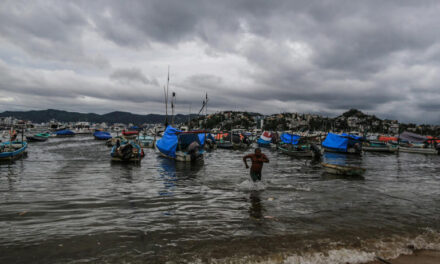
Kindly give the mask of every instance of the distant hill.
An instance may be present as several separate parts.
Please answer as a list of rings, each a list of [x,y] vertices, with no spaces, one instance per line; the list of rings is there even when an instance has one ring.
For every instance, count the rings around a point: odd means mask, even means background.
[[[50,109],[46,110],[20,111],[7,111],[0,113],[0,117],[7,117],[11,116],[23,120],[29,120],[35,123],[49,122],[50,120],[54,119],[61,122],[73,122],[86,121],[94,123],[100,123],[105,122],[109,124],[118,123],[124,123],[126,124],[131,123],[135,124],[152,123],[163,123],[165,119],[165,115],[154,114],[142,115],[134,114],[127,112],[123,112],[117,111],[101,115],[92,113],[83,113],[63,111],[61,110]],[[188,118],[188,115],[182,115],[180,114],[175,116],[175,123],[187,122]]]

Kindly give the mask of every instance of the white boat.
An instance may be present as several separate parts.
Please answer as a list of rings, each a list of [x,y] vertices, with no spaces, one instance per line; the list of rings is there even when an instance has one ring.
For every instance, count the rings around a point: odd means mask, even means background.
[[[405,147],[399,146],[399,152],[414,153],[424,154],[435,155],[439,154],[437,149],[432,148],[428,148],[410,147]]]

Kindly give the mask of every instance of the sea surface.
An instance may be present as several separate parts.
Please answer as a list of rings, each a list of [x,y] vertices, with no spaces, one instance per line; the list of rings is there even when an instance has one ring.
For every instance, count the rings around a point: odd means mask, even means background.
[[[406,153],[394,154],[380,154],[366,153],[361,158],[342,155],[327,155],[323,158],[328,162],[361,166],[368,169],[364,177],[350,178],[327,175],[319,164],[306,159],[295,159],[268,149],[263,150],[271,162],[264,165],[262,183],[253,184],[241,159],[247,152],[218,149],[207,153],[203,163],[185,164],[162,158],[152,149],[145,149],[146,156],[140,166],[110,163],[110,149],[101,141],[96,141],[90,136],[77,136],[73,138],[50,138],[48,142],[29,143],[28,157],[11,164],[0,164],[0,263],[290,263],[361,263],[377,257],[391,258],[403,253],[411,253],[412,249],[440,249],[440,157]]]

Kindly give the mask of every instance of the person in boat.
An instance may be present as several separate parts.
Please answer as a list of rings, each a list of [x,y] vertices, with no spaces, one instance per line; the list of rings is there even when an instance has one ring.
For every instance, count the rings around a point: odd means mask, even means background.
[[[197,158],[200,145],[199,146],[198,142],[195,141],[191,143],[188,147],[188,154],[190,154],[192,162],[193,160],[194,162]]]
[[[119,138],[116,142],[116,148],[117,150],[120,146],[120,143]]]
[[[249,168],[249,167],[247,163],[247,159],[251,159],[252,163],[250,170],[250,175],[252,179],[254,182],[259,181],[261,181],[263,163],[269,163],[269,160],[266,155],[262,153],[260,148],[256,148],[254,154],[249,154],[243,157],[243,162],[244,162],[247,169]]]

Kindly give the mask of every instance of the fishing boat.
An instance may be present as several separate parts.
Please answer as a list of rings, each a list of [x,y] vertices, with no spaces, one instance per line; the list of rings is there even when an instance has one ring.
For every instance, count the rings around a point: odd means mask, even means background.
[[[399,137],[399,152],[416,153],[423,154],[436,155],[440,153],[434,146],[437,142],[433,138],[429,138],[425,136],[410,132],[405,131]]]
[[[397,146],[396,145],[388,144],[384,142],[375,140],[376,141],[372,141],[364,142],[362,148],[364,151],[371,152],[376,152],[391,153],[395,153],[399,150]]]
[[[362,138],[357,136],[344,134],[338,135],[339,134],[328,133],[325,140],[322,142],[322,146],[326,152],[332,152],[349,154],[362,155],[362,141],[361,143]]]
[[[233,145],[231,141],[232,140],[226,140],[227,136],[228,138],[229,133],[217,133],[214,137],[214,138],[216,142],[217,148],[226,149],[233,149]]]
[[[159,152],[161,156],[168,158],[173,159],[177,161],[188,162],[199,160],[203,160],[204,152],[202,145],[198,136],[198,134],[203,133],[207,133],[202,131],[196,131],[182,132],[171,126],[168,126],[164,132],[163,137],[156,142],[156,148]]]
[[[217,149],[217,143],[214,137],[211,133],[200,133],[199,135],[198,133],[199,140],[201,143],[204,149],[208,151]]]
[[[50,134],[48,133],[41,133],[33,135],[29,136],[26,136],[26,141],[29,142],[42,142],[47,141],[47,140],[50,136]]]
[[[141,160],[145,155],[142,149],[139,145],[132,141],[128,141],[130,142],[122,142],[121,144],[117,144],[112,147],[110,155],[111,155],[111,160],[117,162],[141,162]]]
[[[128,140],[121,136],[117,136],[107,140],[106,144],[108,147],[112,147],[117,144],[118,140],[120,143],[121,144],[128,141]]]
[[[439,151],[437,149],[428,147],[422,147],[406,146],[408,147],[402,146],[398,146],[399,152],[413,153],[426,154],[431,155],[435,155],[439,154]]]
[[[137,140],[139,143],[141,147],[146,148],[154,148],[155,141],[155,137],[147,135],[139,135],[137,138]]]
[[[93,134],[94,138],[97,140],[108,140],[112,138],[111,134],[109,132],[103,131],[95,131]]]
[[[283,133],[280,138],[280,144],[276,147],[280,152],[287,155],[297,157],[319,157],[322,155],[321,150],[318,146],[313,143],[308,142],[300,136],[287,133]]]
[[[139,134],[139,130],[135,130],[132,126],[132,128],[129,128],[129,130],[125,130],[125,128],[122,132],[122,134],[125,138],[130,139],[135,139]]]
[[[272,138],[272,134],[270,132],[266,131],[264,131],[261,135],[257,141],[257,143],[259,147],[270,148],[271,146]]]
[[[366,169],[360,167],[352,166],[346,166],[333,164],[325,163],[321,163],[327,173],[339,175],[354,176],[361,176],[365,173]]]
[[[61,130],[54,132],[54,133],[56,137],[71,137],[75,136],[75,133],[73,131],[66,129],[62,130]]]
[[[27,144],[27,142],[21,141],[10,141],[6,142],[0,143],[0,161],[12,161],[20,158],[24,155],[26,154]]]

